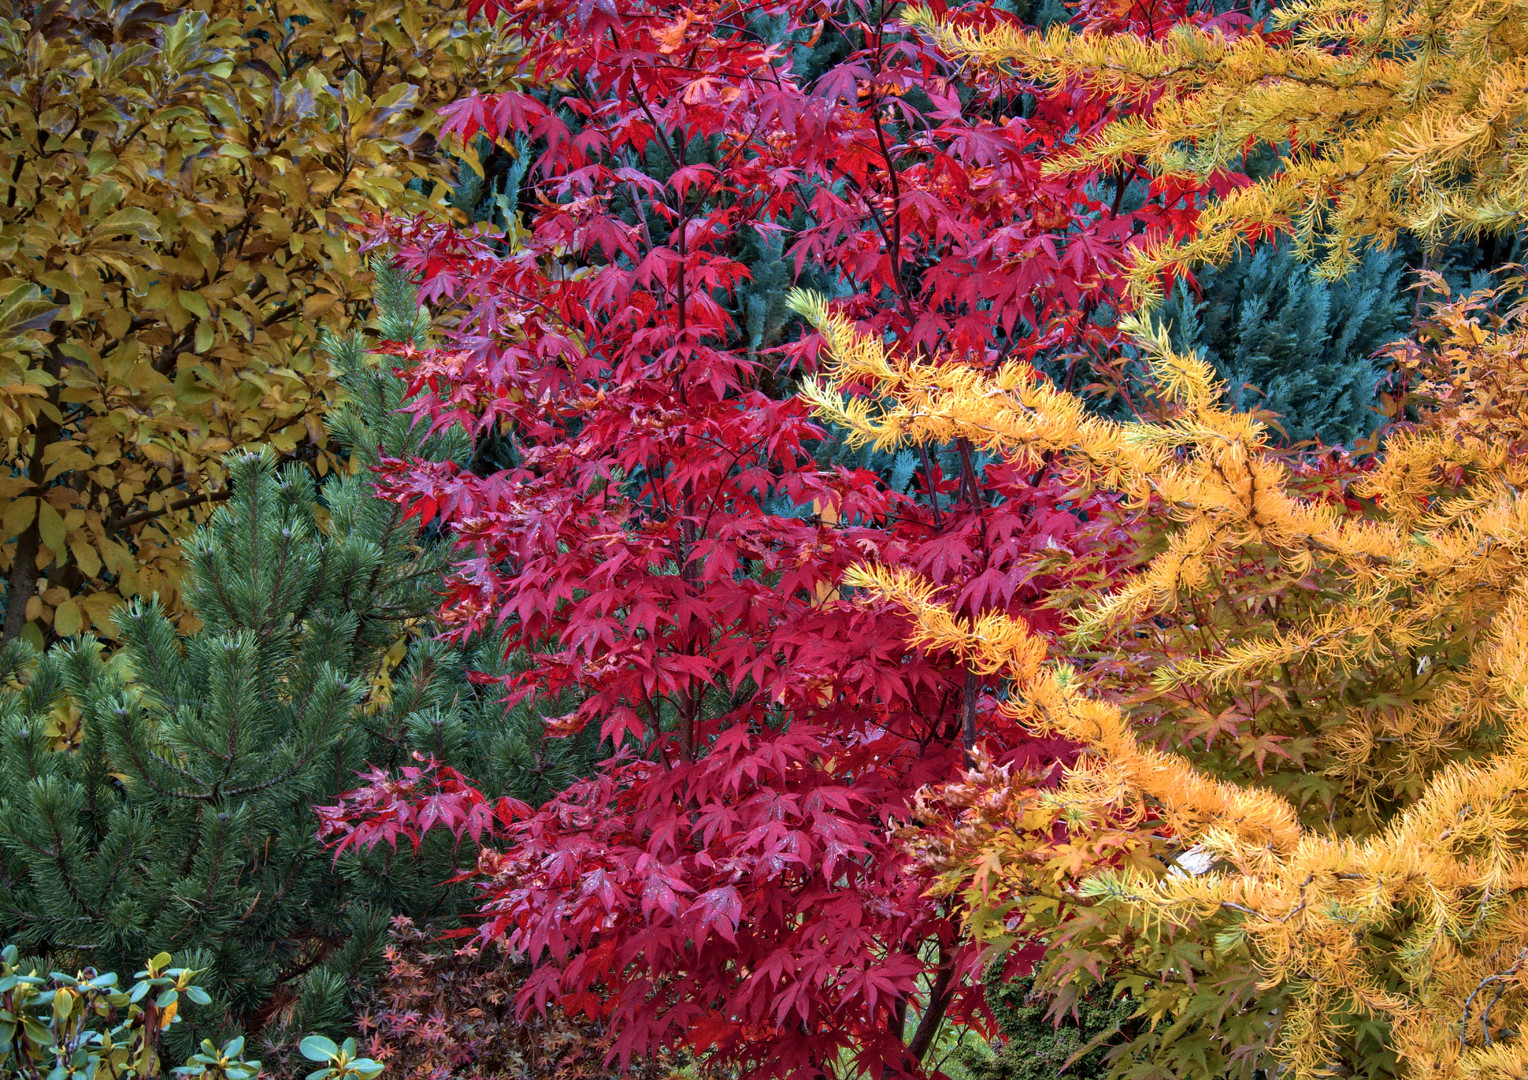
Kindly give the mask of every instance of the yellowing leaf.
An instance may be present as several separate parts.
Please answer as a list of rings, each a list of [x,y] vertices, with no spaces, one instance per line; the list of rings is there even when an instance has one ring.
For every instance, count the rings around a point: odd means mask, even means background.
[[[71,598],[66,600],[55,609],[54,618],[54,631],[61,636],[71,636],[80,632],[82,621],[82,614],[78,603],[75,599]]]
[[[0,341],[11,339],[26,332],[45,328],[51,323],[60,309],[58,305],[43,299],[40,291],[35,285],[23,284],[12,289],[0,303]]]
[[[6,507],[3,515],[0,519],[0,530],[8,537],[16,536],[31,525],[36,515],[38,500],[36,496],[23,496],[10,502]]]
[[[62,516],[58,512],[50,503],[45,501],[39,501],[37,520],[42,543],[57,556],[65,551],[66,533]]]
[[[81,571],[89,578],[97,577],[101,573],[102,562],[100,554],[83,538],[71,537],[68,544],[69,549]]]
[[[205,300],[198,292],[191,290],[180,290],[177,294],[178,301],[183,309],[203,319],[211,319],[211,312]]]
[[[142,208],[133,207],[119,210],[109,215],[98,224],[95,230],[98,235],[130,235],[146,242],[153,242],[161,239],[158,219],[152,214]]]

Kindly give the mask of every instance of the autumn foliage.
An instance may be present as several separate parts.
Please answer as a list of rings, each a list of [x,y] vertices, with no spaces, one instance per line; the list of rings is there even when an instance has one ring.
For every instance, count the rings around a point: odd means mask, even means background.
[[[531,1076],[543,1080],[578,1080],[609,1075],[603,1067],[604,1033],[596,1023],[572,1021],[560,1012],[528,1018],[519,1016],[515,999],[529,966],[505,953],[501,946],[437,939],[405,916],[394,918],[384,952],[384,968],[362,1005],[357,1021],[362,1052],[386,1065],[386,1075],[403,1080],[436,1080],[471,1070],[472,1075],[498,1080]],[[665,1075],[664,1063],[654,1058],[632,1072],[632,1080]]]
[[[452,329],[390,348],[421,420],[474,437],[471,462],[392,458],[376,469],[381,492],[457,544],[439,622],[456,643],[494,634],[526,661],[498,681],[509,704],[539,707],[552,734],[597,734],[609,757],[539,807],[487,795],[463,772],[427,756],[393,774],[376,768],[319,817],[337,858],[446,831],[475,848],[477,945],[515,955],[514,1017],[585,1025],[608,1067],[671,1059],[725,1075],[922,1077],[947,1022],[988,1030],[979,980],[993,942],[1070,1005],[1110,980],[1136,1013],[1110,1052],[1117,1065],[1178,1075],[1396,1075],[1472,1078],[1520,1072],[1518,923],[1517,538],[1520,312],[1478,326],[1494,295],[1443,312],[1438,348],[1405,352],[1415,418],[1374,461],[1278,450],[1261,419],[1227,409],[1209,366],[1127,311],[1162,254],[1205,242],[1204,200],[1245,207],[1265,195],[1226,153],[1189,172],[1121,150],[1078,155],[1127,131],[1175,130],[1181,102],[1157,84],[1124,95],[1110,82],[950,63],[938,44],[1036,41],[995,5],[939,6],[902,23],[884,4],[482,0],[468,8],[523,57],[524,86],[475,89],[444,109],[440,137],[514,157],[524,176],[497,228],[368,214],[365,248],[387,250]],[[1072,29],[1153,57],[1205,41],[1238,57],[1275,55],[1291,38],[1186,5],[1081,4]],[[409,1069],[449,1069],[453,1024],[509,1023],[502,1010],[422,1027],[399,999],[382,1025],[413,1041]],[[1287,208],[1238,223],[1239,235],[1289,226]],[[1131,421],[1101,418],[1098,391],[1117,390]],[[1334,268],[1366,217],[1355,210],[1339,233]],[[484,975],[496,1010],[512,987]]]
[[[1470,297],[1439,312],[1435,342],[1403,358],[1417,376],[1416,423],[1390,436],[1372,472],[1347,477],[1334,499],[1309,490],[1309,476],[1270,453],[1262,425],[1218,406],[1219,391],[1203,364],[1140,326],[1169,415],[1160,422],[1118,425],[1085,418],[1076,401],[1010,368],[985,377],[965,369],[887,365],[879,343],[814,310],[832,340],[838,373],[880,371],[881,407],[839,412],[866,439],[926,438],[942,426],[1020,461],[1053,453],[1080,483],[1115,491],[1150,513],[1139,528],[1161,535],[1137,570],[1077,608],[1066,642],[1094,664],[1050,660],[1048,642],[1006,615],[966,621],[938,601],[934,587],[901,570],[860,568],[849,577],[917,615],[916,641],[957,651],[984,670],[1002,669],[1014,691],[1003,711],[1033,732],[1074,739],[1092,750],[1053,791],[993,768],[949,796],[965,809],[960,824],[921,844],[922,857],[963,885],[978,912],[1000,904],[999,932],[1013,928],[1012,912],[1028,909],[1027,929],[1062,944],[1057,961],[1108,925],[1135,928],[1135,950],[1149,954],[1186,928],[1192,941],[1215,943],[1203,978],[1225,978],[1249,955],[1265,997],[1243,1006],[1261,1016],[1274,1051],[1294,1077],[1328,1076],[1334,1067],[1374,1075],[1487,1078],[1523,1073],[1520,918],[1521,751],[1515,691],[1522,662],[1517,449],[1523,444],[1523,311],[1500,292]],[[1046,821],[1066,822],[1068,851],[1110,840],[1117,849],[1067,884],[1082,913],[1059,920],[1028,900],[1054,890],[1056,867],[1067,855],[1053,843]],[[1148,854],[1203,859],[1196,868],[1170,870]],[[1118,662],[1127,644],[1147,665],[1139,674]],[[1158,996],[1161,1015],[1193,1013]],[[832,389],[821,389],[820,407],[835,410]]]
[[[584,1011],[608,1027],[616,1060],[673,1048],[758,1075],[818,1076],[838,1062],[876,1074],[915,1075],[947,1016],[981,1024],[977,948],[961,942],[957,906],[930,896],[890,831],[911,816],[915,791],[956,775],[979,732],[1014,766],[1042,772],[1069,753],[1064,741],[1029,738],[995,711],[995,682],[948,651],[908,649],[904,618],[841,593],[843,572],[867,556],[929,574],[963,612],[1001,612],[1049,633],[1058,616],[1038,606],[1062,575],[1079,582],[1108,573],[1119,532],[1102,502],[1072,494],[1050,470],[987,460],[968,442],[906,466],[917,478],[901,489],[861,464],[831,460],[829,435],[788,392],[818,343],[757,333],[755,278],[772,268],[761,246],[795,278],[835,282],[845,308],[918,353],[951,346],[981,363],[1025,356],[1087,379],[1086,353],[1108,343],[1134,237],[1192,228],[1195,187],[1139,183],[1133,170],[1056,183],[1039,175],[1046,152],[1115,115],[1108,102],[1081,93],[1039,98],[1019,112],[1020,87],[997,76],[968,84],[883,7],[552,2],[483,8],[522,46],[538,84],[580,90],[472,95],[450,108],[444,130],[463,139],[486,133],[532,158],[515,249],[430,223],[380,222],[373,242],[394,246],[432,304],[461,311],[458,330],[438,349],[401,351],[421,414],[506,446],[504,468],[474,472],[401,460],[383,470],[382,485],[415,513],[453,528],[464,560],[441,615],[459,636],[499,626],[538,662],[506,687],[514,700],[571,694],[576,707],[547,721],[561,732],[596,727],[617,751],[598,773],[537,810],[485,802],[458,775],[423,767],[402,788],[382,776],[323,814],[339,849],[413,838],[433,824],[480,831],[483,932],[533,959],[520,1004]],[[1164,34],[1185,12],[1085,10],[1094,24]],[[960,17],[991,24],[1007,16],[978,4]]]
[[[1007,714],[1034,733],[1077,739],[1087,750],[1055,790],[994,763],[923,799],[911,846],[972,909],[968,925],[980,937],[1045,943],[1044,979],[1072,1000],[1106,974],[1140,1003],[1135,1030],[1120,1032],[1116,1068],[1195,1069],[1212,1075],[1523,1076],[1519,708],[1516,704],[1522,616],[1517,558],[1523,350],[1520,277],[1491,290],[1448,303],[1392,359],[1413,397],[1373,459],[1281,454],[1256,418],[1226,409],[1212,371],[1149,320],[1128,325],[1149,362],[1160,411],[1121,425],[1088,415],[1083,402],[1017,364],[983,371],[951,352],[923,359],[862,333],[820,300],[802,294],[796,304],[831,340],[832,366],[807,397],[856,440],[887,448],[963,438],[1014,463],[1059,467],[1080,492],[1111,493],[1132,509],[1133,566],[1102,591],[1057,593],[1070,613],[1061,643],[999,613],[973,621],[941,600],[938,586],[894,566],[858,567],[848,578],[918,617],[915,641],[1007,678]],[[1522,201],[1503,193],[1524,175],[1520,150],[1496,134],[1510,127],[1522,38],[1504,7],[1317,3],[1286,6],[1272,35],[1234,40],[1189,30],[1158,43],[1070,33],[968,32],[928,11],[910,17],[959,55],[1058,83],[1157,99],[1149,117],[1121,122],[1046,167],[1047,175],[1146,157],[1159,172],[1207,171],[1267,142],[1282,159],[1266,179],[1221,198],[1185,244],[1147,241],[1132,268],[1132,292],[1151,296],[1157,274],[1232,251],[1249,232],[1289,231],[1307,258],[1325,246],[1324,272],[1340,272],[1364,243],[1389,244],[1403,225],[1432,245],[1452,235],[1522,228]],[[1424,274],[1422,286],[1448,297],[1443,279]]]
[[[1321,272],[1335,277],[1352,270],[1364,245],[1392,246],[1404,230],[1435,251],[1452,239],[1516,232],[1528,197],[1528,172],[1513,138],[1526,119],[1521,77],[1528,46],[1522,7],[1514,3],[1313,0],[1273,5],[1264,32],[1230,36],[1209,25],[1151,39],[1058,26],[1043,34],[1021,27],[972,29],[927,5],[908,9],[907,20],[925,29],[952,56],[980,64],[996,64],[1048,86],[1078,86],[1128,101],[1153,100],[1150,115],[1122,117],[1094,132],[1081,132],[1076,147],[1045,162],[1044,175],[1059,178],[1109,165],[1144,164],[1159,176],[1203,176],[1240,164],[1251,146],[1275,147],[1278,165],[1255,182],[1211,201],[1191,241],[1146,243],[1132,266],[1134,292],[1158,297],[1163,278],[1190,272],[1201,261],[1221,262],[1253,238],[1288,230],[1303,258],[1321,257]]]
[[[329,458],[321,415],[337,384],[315,347],[320,325],[345,323],[368,310],[368,273],[349,228],[365,210],[439,214],[430,197],[446,174],[434,149],[435,109],[473,86],[509,84],[513,50],[483,26],[469,27],[452,4],[387,2],[346,8],[317,4],[68,1],[0,8],[0,445],[4,454],[0,562],[7,576],[3,639],[114,631],[109,612],[125,598],[157,594],[177,613],[178,542],[229,492],[222,458],[230,449],[258,443],[326,466]]]

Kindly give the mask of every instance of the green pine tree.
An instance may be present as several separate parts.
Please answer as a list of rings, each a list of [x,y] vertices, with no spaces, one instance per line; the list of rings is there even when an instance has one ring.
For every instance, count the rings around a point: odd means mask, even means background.
[[[196,970],[213,1001],[172,1032],[171,1055],[183,1061],[201,1038],[260,1033],[278,1046],[296,1031],[343,1035],[356,982],[375,966],[391,915],[441,922],[457,916],[463,896],[439,886],[462,857],[444,838],[414,853],[377,851],[335,865],[317,840],[313,806],[334,801],[367,763],[396,768],[417,752],[434,756],[481,781],[489,791],[542,802],[592,763],[596,745],[546,737],[536,708],[505,709],[495,688],[469,682],[467,669],[501,670],[506,663],[495,641],[462,651],[433,640],[431,618],[450,551],[371,490],[368,467],[385,454],[464,460],[471,449],[459,431],[426,438],[401,406],[403,382],[366,354],[362,335],[327,342],[349,397],[329,420],[353,467],[321,486],[300,465],[278,470],[269,453],[244,453],[231,460],[232,498],[188,544],[185,596],[201,627],[180,637],[154,602],[133,602],[118,614],[123,646],[111,656],[91,637],[63,643],[41,657],[17,643],[0,654],[0,938],[16,943],[49,970],[132,971],[162,949]],[[379,266],[377,329],[385,340],[422,342],[428,327],[402,274]],[[542,703],[545,712],[567,711],[568,703]]]

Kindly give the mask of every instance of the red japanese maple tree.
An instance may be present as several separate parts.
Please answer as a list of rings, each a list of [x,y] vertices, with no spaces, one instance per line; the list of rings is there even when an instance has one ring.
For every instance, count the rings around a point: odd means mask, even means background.
[[[511,697],[572,695],[576,708],[548,722],[568,733],[592,724],[619,750],[599,771],[538,810],[485,800],[460,775],[426,765],[401,778],[378,776],[321,815],[339,848],[414,837],[437,823],[478,838],[484,935],[503,938],[535,965],[522,1001],[585,1012],[605,1024],[616,1058],[677,1046],[757,1076],[824,1076],[840,1068],[917,1076],[944,1016],[975,1013],[977,954],[959,939],[959,912],[928,896],[890,836],[920,787],[952,777],[980,734],[997,758],[1044,770],[1068,752],[998,725],[990,686],[948,657],[909,651],[901,617],[840,595],[841,571],[861,559],[914,567],[942,583],[966,613],[1001,608],[1049,629],[1048,575],[1106,568],[1118,525],[1052,475],[984,464],[966,445],[920,467],[917,489],[901,493],[872,470],[820,464],[825,434],[790,394],[792,373],[815,362],[811,337],[757,351],[739,330],[747,243],[777,239],[799,273],[832,283],[845,309],[908,349],[974,363],[1071,355],[1107,341],[1133,237],[1191,223],[1196,189],[1122,173],[1083,181],[1041,178],[1044,157],[1114,116],[1110,104],[1077,92],[1036,99],[997,75],[963,81],[880,4],[715,0],[474,0],[522,43],[538,91],[473,97],[452,106],[448,130],[529,145],[525,242],[508,253],[492,237],[412,222],[381,222],[371,242],[393,246],[429,301],[462,313],[442,347],[403,354],[418,411],[512,443],[514,463],[488,476],[412,460],[387,463],[383,489],[453,531],[463,558],[441,612],[451,635],[496,630],[539,662],[507,688]],[[1171,5],[1082,9],[1079,18],[1118,32],[1163,33],[1186,12]],[[984,22],[1006,17],[978,3],[964,16]]]

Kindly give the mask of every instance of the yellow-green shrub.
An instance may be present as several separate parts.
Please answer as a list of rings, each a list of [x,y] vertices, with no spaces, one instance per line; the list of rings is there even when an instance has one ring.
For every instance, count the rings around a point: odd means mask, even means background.
[[[0,448],[0,569],[7,577],[4,639],[111,629],[106,616],[122,596],[157,592],[176,612],[177,541],[227,492],[220,460],[231,447],[256,442],[327,463],[320,413],[334,383],[312,348],[317,326],[356,315],[366,293],[367,271],[347,228],[366,209],[412,213],[441,205],[443,162],[435,151],[436,108],[472,87],[486,91],[515,76],[514,54],[482,25],[470,27],[449,0],[402,0],[349,7],[316,0],[55,0],[40,4],[0,3]]]

